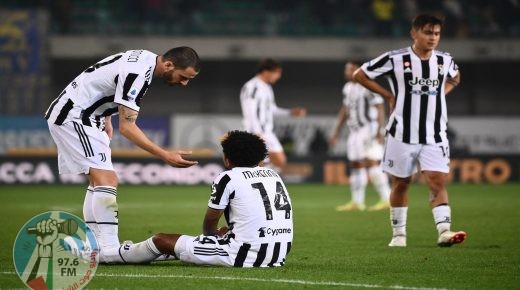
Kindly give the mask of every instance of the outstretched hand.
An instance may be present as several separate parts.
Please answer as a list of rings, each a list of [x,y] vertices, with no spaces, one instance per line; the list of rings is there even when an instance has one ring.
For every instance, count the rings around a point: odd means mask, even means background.
[[[184,159],[184,157],[189,156],[193,153],[190,151],[168,151],[163,159],[165,162],[171,166],[179,168],[186,168],[198,164],[198,162]]]
[[[297,117],[305,117],[307,113],[307,112],[306,108],[300,107],[296,107],[291,109],[291,115]]]

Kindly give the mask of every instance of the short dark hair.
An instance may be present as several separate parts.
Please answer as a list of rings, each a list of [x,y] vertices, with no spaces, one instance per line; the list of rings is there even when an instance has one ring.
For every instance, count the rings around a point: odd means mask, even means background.
[[[431,25],[433,26],[438,25],[442,28],[443,24],[443,20],[433,15],[429,14],[418,14],[412,21],[412,28],[416,30],[419,30],[430,24]]]
[[[172,61],[175,66],[181,69],[185,69],[191,66],[196,72],[200,72],[200,59],[196,51],[192,48],[183,46],[184,47],[176,47],[171,49],[164,54],[163,58],[167,60]]]
[[[223,149],[224,156],[231,162],[233,166],[242,167],[254,167],[256,166],[267,157],[268,151],[265,142],[257,135],[243,131],[233,130],[224,135],[221,141],[221,145]]]
[[[281,64],[275,60],[271,58],[267,58],[265,59],[264,59],[259,63],[257,72],[260,73],[264,71],[274,71],[282,68]]]

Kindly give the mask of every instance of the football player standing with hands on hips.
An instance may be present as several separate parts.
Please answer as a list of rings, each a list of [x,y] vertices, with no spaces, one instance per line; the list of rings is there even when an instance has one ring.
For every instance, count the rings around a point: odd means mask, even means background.
[[[447,128],[447,111],[445,95],[451,92],[460,82],[460,73],[452,57],[447,53],[435,50],[439,43],[443,23],[439,18],[424,13],[415,17],[412,23],[411,34],[413,46],[385,53],[377,58],[366,63],[354,73],[354,79],[370,90],[383,96],[389,102],[391,114],[386,129],[386,142],[382,165],[383,170],[392,176],[392,189],[390,197],[390,214],[393,236],[389,246],[394,247],[405,247],[407,243],[406,236],[406,228],[408,204],[408,190],[412,176],[416,171],[416,163],[418,162],[430,192],[430,204],[438,234],[437,245],[442,246],[449,246],[465,241],[466,233],[462,231],[451,231],[451,208],[448,202],[448,193],[446,187],[450,166],[449,145],[446,132]],[[373,80],[382,75],[389,77],[392,93]]]

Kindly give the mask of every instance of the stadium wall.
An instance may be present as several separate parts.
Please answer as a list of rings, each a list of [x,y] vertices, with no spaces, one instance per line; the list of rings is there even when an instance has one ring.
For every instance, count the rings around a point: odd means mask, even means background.
[[[168,117],[141,117],[138,121],[148,135],[156,142],[165,147],[173,147],[179,149],[195,149],[195,157],[201,164],[187,169],[179,169],[170,167],[140,150],[116,133],[113,140],[113,160],[122,184],[189,184],[210,183],[217,174],[224,170],[220,156],[219,136],[231,129],[236,129],[241,120],[239,115],[185,115],[179,114]],[[520,125],[520,118],[479,118],[450,118],[451,138],[451,181],[463,183],[491,183],[496,184],[520,181],[520,133],[517,129]],[[330,148],[326,142],[335,121],[335,115],[310,116],[304,119],[279,119],[275,129],[283,144],[289,158],[289,164],[286,170],[285,179],[291,183],[312,182],[322,182],[330,184],[348,184],[348,167],[345,156],[345,147],[347,132],[343,132],[341,139],[337,146]],[[85,176],[58,175],[56,152],[44,119],[40,117],[0,117],[0,184],[81,183],[85,183]]]
[[[186,169],[173,168],[156,159],[150,158],[141,158],[115,157],[113,161],[121,184],[148,185],[162,185],[179,184],[183,185],[200,184],[210,184],[218,174],[224,171],[221,158],[197,158],[200,164]],[[475,155],[476,156],[461,157],[452,159],[450,165],[451,169],[450,182],[481,184],[479,183],[501,184],[520,181],[520,155],[495,157],[491,156]],[[83,184],[87,183],[85,175],[58,175],[57,158],[53,157],[0,156],[0,184]],[[343,158],[334,158],[321,155],[312,157],[291,157],[283,177],[287,183],[306,183],[349,184],[347,161]],[[415,176],[416,182],[422,182],[419,176]]]

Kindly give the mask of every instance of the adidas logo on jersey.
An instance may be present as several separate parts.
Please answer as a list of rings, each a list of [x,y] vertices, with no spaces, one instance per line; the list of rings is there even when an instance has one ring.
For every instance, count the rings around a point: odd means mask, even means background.
[[[409,85],[414,85],[429,86],[438,87],[440,83],[440,81],[438,80],[426,79],[415,77],[415,78],[409,81]]]
[[[259,237],[264,237],[267,235],[276,236],[280,234],[288,234],[292,233],[292,229],[290,228],[280,228],[276,229],[270,228],[261,227],[258,231],[259,231]]]

